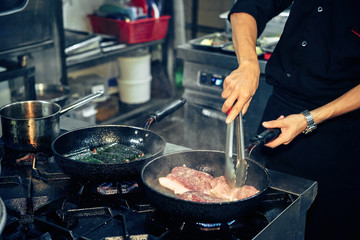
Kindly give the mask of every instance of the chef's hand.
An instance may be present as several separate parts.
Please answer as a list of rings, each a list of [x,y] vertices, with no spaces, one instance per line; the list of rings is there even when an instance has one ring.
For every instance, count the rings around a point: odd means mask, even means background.
[[[275,120],[264,122],[261,124],[266,128],[279,128],[281,129],[281,133],[277,138],[270,142],[264,145],[273,148],[283,144],[286,145],[290,143],[294,138],[300,134],[306,129],[307,125],[306,119],[304,118],[303,114],[294,114],[286,117],[282,116],[281,116],[276,120]]]
[[[223,86],[222,98],[226,99],[224,103],[222,108],[222,112],[226,113],[231,107],[232,109],[228,115],[226,121],[227,124],[231,123],[241,111],[244,116],[248,108],[253,96],[257,90],[259,82],[260,70],[258,61],[243,61],[237,69],[232,72],[225,78]]]

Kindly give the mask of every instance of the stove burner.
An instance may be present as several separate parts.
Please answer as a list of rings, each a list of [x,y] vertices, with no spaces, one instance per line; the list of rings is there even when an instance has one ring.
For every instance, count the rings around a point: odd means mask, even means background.
[[[199,230],[204,231],[219,231],[221,228],[223,224],[221,223],[203,223],[197,222],[196,225],[199,229]]]
[[[34,160],[35,158],[35,154],[31,153],[29,153],[22,157],[16,159],[16,164],[19,165],[33,165]]]
[[[126,194],[130,193],[135,189],[139,187],[138,183],[134,182],[119,182],[115,183],[109,182],[111,183],[105,182],[104,182],[97,187],[97,192],[102,195],[109,195],[122,194]]]
[[[103,183],[99,186],[97,188],[97,192],[103,195],[110,195],[119,194],[120,192],[117,186],[112,186],[112,183],[107,183],[105,182]]]
[[[132,192],[133,191],[134,191],[139,188],[139,184],[135,182],[122,182],[121,184],[120,182],[121,189],[121,193],[123,194],[127,194]]]
[[[204,231],[218,231],[224,228],[224,226],[230,227],[235,221],[236,220],[233,220],[226,223],[206,223],[196,222],[195,224],[199,230]]]
[[[50,156],[47,154],[40,152],[38,153],[29,153],[16,159],[16,164],[20,166],[33,165],[36,160],[36,164],[46,164],[50,161],[48,160]]]
[[[31,166],[35,157],[37,159],[37,163],[38,165],[43,164],[47,164],[49,163],[49,159],[52,155],[52,152],[26,152],[18,151],[11,149],[7,147],[3,144],[2,139],[0,139],[0,152],[2,163],[2,165],[6,165],[13,166],[13,165],[20,166]]]

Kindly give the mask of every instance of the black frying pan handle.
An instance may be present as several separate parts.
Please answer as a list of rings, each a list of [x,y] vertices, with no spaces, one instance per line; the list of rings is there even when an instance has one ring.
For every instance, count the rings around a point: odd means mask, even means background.
[[[181,98],[181,99],[176,100],[167,105],[163,108],[150,115],[149,119],[151,119],[151,121],[148,120],[145,124],[145,126],[144,128],[148,129],[153,121],[158,121],[162,120],[165,116],[167,116],[181,108],[186,102],[187,101],[185,98]]]
[[[155,112],[154,117],[155,115],[155,120],[159,121],[163,119],[166,115],[167,116],[181,108],[186,102],[186,100],[185,98],[181,98],[181,99],[176,100],[171,103],[163,108]]]
[[[272,141],[273,140],[277,138],[280,134],[281,133],[281,129],[279,128],[270,128],[272,129],[268,129],[257,135],[250,140],[250,144],[254,144],[258,145],[261,144],[265,144]]]

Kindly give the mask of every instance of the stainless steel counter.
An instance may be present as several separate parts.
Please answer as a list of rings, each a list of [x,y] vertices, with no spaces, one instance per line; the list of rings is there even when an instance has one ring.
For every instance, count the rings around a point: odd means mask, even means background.
[[[223,52],[215,51],[206,51],[198,49],[193,48],[189,43],[182,45],[177,48],[177,58],[183,59],[185,61],[199,63],[206,63],[209,65],[213,65],[219,68],[230,69],[237,69],[238,65],[236,56],[231,54],[227,54]],[[259,59],[260,70],[261,74],[265,74],[265,67],[267,61]]]

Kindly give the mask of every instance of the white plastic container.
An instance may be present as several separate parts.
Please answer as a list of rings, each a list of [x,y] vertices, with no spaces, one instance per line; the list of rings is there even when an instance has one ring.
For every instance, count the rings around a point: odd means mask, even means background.
[[[151,82],[152,78],[151,76],[141,80],[130,80],[118,79],[119,95],[121,101],[125,103],[132,104],[137,104],[144,103],[150,100],[151,96]]]
[[[120,79],[123,80],[141,80],[148,79],[151,75],[151,58],[150,54],[144,54],[146,55],[138,56],[124,57],[120,57],[117,59],[118,61],[120,73]]]

